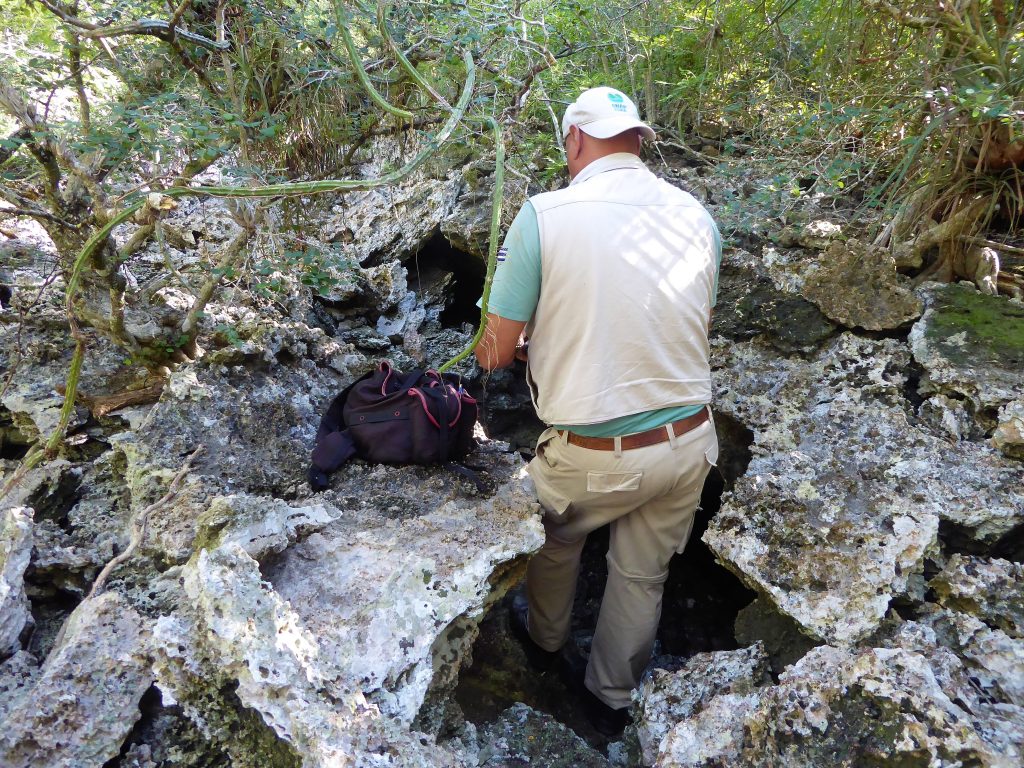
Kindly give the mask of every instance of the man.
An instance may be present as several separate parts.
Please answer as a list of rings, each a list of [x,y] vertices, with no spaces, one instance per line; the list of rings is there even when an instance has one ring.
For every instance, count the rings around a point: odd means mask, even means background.
[[[642,139],[653,140],[654,131],[640,120],[634,103],[618,90],[603,87],[586,90],[566,110],[561,126],[571,184],[565,189],[532,197],[518,214],[501,249],[489,303],[487,331],[474,353],[485,370],[509,365],[517,357],[527,360],[527,376],[537,413],[546,424],[529,467],[545,515],[546,543],[528,565],[526,599],[512,609],[532,658],[553,657],[567,640],[581,552],[588,532],[610,523],[608,578],[584,680],[587,712],[596,728],[610,736],[623,728],[631,693],[650,657],[661,612],[661,600],[670,557],[686,545],[705,477],[717,459],[718,445],[709,410],[711,395],[708,335],[721,251],[719,235],[710,215],[692,196],[655,177],[639,158]],[[522,339],[525,331],[529,341],[528,359]]]

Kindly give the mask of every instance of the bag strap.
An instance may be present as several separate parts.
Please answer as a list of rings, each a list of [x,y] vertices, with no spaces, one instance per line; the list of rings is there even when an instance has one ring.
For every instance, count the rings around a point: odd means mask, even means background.
[[[479,492],[483,494],[486,490],[486,484],[473,469],[463,464],[452,461],[448,461],[441,464],[444,468],[456,474],[473,482]]]

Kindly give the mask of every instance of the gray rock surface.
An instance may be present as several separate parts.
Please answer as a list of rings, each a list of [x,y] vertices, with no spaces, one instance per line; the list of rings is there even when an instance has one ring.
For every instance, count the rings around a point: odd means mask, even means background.
[[[517,704],[507,710],[492,724],[480,731],[479,742],[484,745],[480,750],[477,764],[483,768],[515,768],[521,766],[533,768],[607,768],[609,762],[603,755],[591,747],[572,731],[548,715],[532,709],[524,704]]]
[[[718,409],[755,432],[751,463],[703,537],[725,564],[818,639],[833,643],[855,642],[870,633],[883,619],[892,598],[906,592],[912,574],[922,572],[925,556],[936,548],[939,520],[955,523],[977,539],[991,542],[1024,521],[1024,474],[1017,463],[1008,460],[983,443],[962,443],[952,455],[946,442],[915,426],[903,394],[907,349],[894,340],[873,341],[845,334],[810,361],[780,360],[755,342],[717,345]]]
[[[748,340],[756,337],[762,338],[782,353],[809,352],[834,333],[837,327],[814,305],[794,290],[789,290],[776,272],[765,266],[761,259],[746,251],[727,251],[723,256],[718,299],[712,323],[712,334],[735,340]]]
[[[954,765],[967,761],[986,766],[1013,766],[1020,752],[1009,753],[986,740],[973,706],[980,703],[976,694],[955,688],[967,678],[952,657],[947,668],[934,668],[925,655],[901,647],[846,650],[824,646],[815,649],[781,675],[777,685],[763,687],[748,695],[726,694],[713,700],[696,715],[677,724],[664,739],[656,765],[664,767],[711,765],[750,766],[858,766],[867,764]]]
[[[989,559],[955,554],[949,560],[941,572],[929,581],[929,586],[935,593],[937,603],[948,609],[972,615],[991,627],[1001,629],[1013,638],[1024,639],[1024,565],[999,559]]]
[[[826,220],[815,220],[799,226],[791,225],[782,229],[775,238],[779,245],[786,247],[798,246],[804,248],[816,250],[825,250],[834,242],[842,237],[842,226]]]
[[[642,764],[646,766],[654,765],[663,739],[676,723],[694,716],[714,698],[723,695],[747,695],[771,680],[768,674],[768,658],[763,645],[758,644],[739,650],[698,654],[686,660],[680,669],[671,671],[655,668],[648,669],[639,687],[634,692],[634,726],[640,747]]]
[[[1024,399],[1017,399],[1007,403],[1000,408],[998,415],[998,423],[992,437],[993,445],[999,450],[1009,457],[1017,459],[1024,459]]]
[[[93,600],[85,601],[67,621],[61,643],[51,652],[29,690],[23,690],[0,724],[0,764],[10,768],[76,768],[101,765],[118,755],[122,744],[140,715],[139,700],[152,683],[148,654],[148,635],[141,616],[117,593],[107,593]]]
[[[369,467],[358,463],[343,468],[331,489],[304,506],[240,495],[215,499],[199,523],[199,551],[182,570],[188,608],[157,620],[156,642],[160,685],[200,723],[206,718],[203,701],[212,685],[235,685],[240,702],[259,713],[272,732],[309,765],[332,765],[349,760],[355,765],[457,765],[461,757],[409,728],[430,690],[451,685],[475,635],[475,624],[490,601],[505,592],[517,576],[505,565],[539,547],[542,536],[534,498],[512,472],[516,462],[501,453],[477,456],[502,483],[493,495],[481,498],[475,488],[456,483],[436,469]],[[372,755],[379,744],[386,745],[393,762],[373,762]]]
[[[13,507],[0,511],[0,660],[20,650],[20,637],[27,624],[32,620],[29,603],[24,586],[24,576],[31,557],[33,525],[31,508]]]

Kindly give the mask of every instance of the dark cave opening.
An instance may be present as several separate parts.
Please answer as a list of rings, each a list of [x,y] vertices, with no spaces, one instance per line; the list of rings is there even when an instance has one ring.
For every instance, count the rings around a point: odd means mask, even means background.
[[[80,471],[72,469],[66,469],[59,474],[55,482],[41,486],[28,497],[25,503],[34,510],[36,523],[47,520],[53,522],[66,533],[72,533],[72,527],[69,516],[72,509],[78,504],[82,497],[82,481]]]
[[[82,595],[75,594],[52,586],[47,576],[36,572],[31,567],[26,576],[26,591],[29,597],[31,614],[34,624],[24,649],[40,660],[45,659],[53,647],[63,625],[83,599]]]
[[[408,288],[421,296],[430,294],[432,289],[450,280],[444,292],[444,306],[438,318],[442,328],[461,328],[466,322],[475,327],[481,314],[476,302],[481,298],[486,268],[486,262],[479,257],[458,249],[451,244],[440,232],[436,232],[419,250],[402,262],[408,273]]]
[[[8,409],[0,407],[0,459],[18,461],[25,458],[33,442],[19,430],[13,423],[13,416]]]

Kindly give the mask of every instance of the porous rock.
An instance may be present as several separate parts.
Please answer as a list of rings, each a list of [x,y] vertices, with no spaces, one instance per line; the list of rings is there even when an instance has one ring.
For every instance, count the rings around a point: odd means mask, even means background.
[[[118,755],[121,745],[139,716],[139,701],[152,682],[148,659],[147,636],[141,617],[117,593],[109,592],[94,599],[84,601],[68,620],[60,643],[52,650],[30,690],[24,691],[0,724],[0,763],[8,768],[34,768],[45,765],[51,768],[76,768],[102,764]]]
[[[851,766],[874,764],[954,765],[966,762],[988,766],[1012,766],[1014,757],[985,741],[966,707],[978,700],[975,695],[966,700],[943,688],[949,679],[932,668],[927,657],[903,648],[842,649],[825,646],[814,649],[782,674],[777,685],[764,687],[748,695],[726,694],[711,701],[697,716],[678,723],[664,739],[656,764],[664,768],[710,765],[803,767],[812,765]]]
[[[917,622],[932,629],[935,633],[937,642],[955,653],[989,698],[1019,707],[1024,707],[1024,640],[1011,637],[1001,630],[992,628],[974,616],[927,605],[916,617]]]
[[[24,576],[32,555],[32,510],[25,507],[13,507],[0,511],[0,660],[20,649],[20,637],[31,617],[30,605],[24,587]]]
[[[723,254],[717,303],[711,326],[712,334],[736,340],[746,340],[756,337],[763,338],[782,353],[809,352],[834,333],[836,326],[826,318],[818,308],[795,291],[776,281],[760,259],[745,251],[731,250]]]
[[[0,722],[4,721],[12,710],[18,707],[26,695],[31,692],[35,681],[38,677],[40,672],[38,659],[30,653],[19,650],[0,664]]]
[[[481,729],[478,739],[482,745],[478,757],[480,768],[515,768],[523,765],[532,768],[608,768],[609,761],[572,731],[547,714],[536,711],[524,704],[517,703],[502,713],[496,721]]]
[[[464,764],[458,751],[410,728],[430,690],[451,686],[475,636],[478,617],[521,573],[510,565],[541,545],[542,531],[529,485],[513,477],[513,457],[477,454],[499,485],[491,495],[482,498],[473,486],[455,483],[436,469],[373,467],[355,461],[336,474],[330,490],[302,505],[238,495],[216,499],[200,523],[199,551],[182,570],[189,609],[159,620],[157,634],[160,685],[200,724],[209,718],[204,705],[209,685],[233,687],[242,704],[255,711],[289,750],[310,765],[409,765],[436,766]],[[373,757],[383,744],[385,757]]]
[[[847,327],[860,327],[869,330],[882,330],[896,328],[919,317],[922,311],[922,303],[899,279],[892,256],[885,249],[864,244],[854,238],[844,242],[832,242],[818,259],[804,281],[803,295],[818,306],[827,317]]]
[[[992,559],[954,554],[940,573],[931,579],[929,586],[935,593],[938,604],[952,610],[969,614],[983,621],[988,625],[1002,630],[1012,637],[1024,639],[1024,565],[999,559]]]
[[[753,458],[703,537],[722,562],[820,641],[841,644],[861,640],[881,622],[892,598],[906,592],[912,574],[922,572],[925,556],[935,547],[940,519],[956,524],[976,539],[991,542],[1024,520],[1024,471],[984,444],[964,443],[954,456],[945,442],[912,424],[902,394],[908,350],[896,340],[873,341],[845,334],[809,362],[781,360],[754,342],[716,346],[717,408],[754,431]]]
[[[199,519],[217,494],[244,493],[293,496],[307,486],[305,474],[320,417],[344,383],[370,365],[363,356],[351,356],[354,369],[345,379],[323,364],[335,359],[338,351],[318,331],[296,323],[272,327],[251,339],[243,357],[231,364],[203,362],[181,368],[171,376],[164,393],[139,430],[117,434],[112,441],[126,461],[126,477],[134,507],[141,508],[158,500],[189,454],[201,446],[203,450],[194,462],[187,482],[174,504],[151,515],[146,548],[167,562],[180,563],[190,556]]]
[[[321,225],[326,240],[343,245],[345,254],[361,264],[373,264],[394,253],[413,253],[424,243],[452,213],[463,183],[460,159],[442,152],[436,155],[435,162],[427,164],[420,170],[387,187],[348,193],[333,206]],[[358,174],[364,178],[377,178],[404,162],[416,149],[405,137],[401,141],[387,137],[374,142],[365,162],[358,167]]]
[[[993,445],[1007,456],[1012,458],[1024,460],[1024,399],[1019,399],[1007,403],[1001,407],[998,414],[997,425],[992,437]]]
[[[920,381],[920,391],[925,395],[937,392],[967,399],[979,417],[986,420],[985,411],[997,409],[1024,396],[1024,378],[1020,375],[1024,367],[1024,307],[997,296],[990,296],[959,284],[945,285],[927,284],[919,289],[926,306],[925,312],[911,330],[910,341],[915,360],[926,369]],[[995,423],[982,423],[988,428],[995,427]]]
[[[653,667],[647,670],[637,689],[633,692],[634,710],[633,722],[640,748],[643,765],[650,766],[655,764],[661,742],[672,727],[681,720],[691,718],[715,697],[724,694],[747,695],[760,686],[770,682],[768,671],[768,658],[763,646],[759,643],[739,650],[700,653],[686,660],[679,669],[670,671]]]

